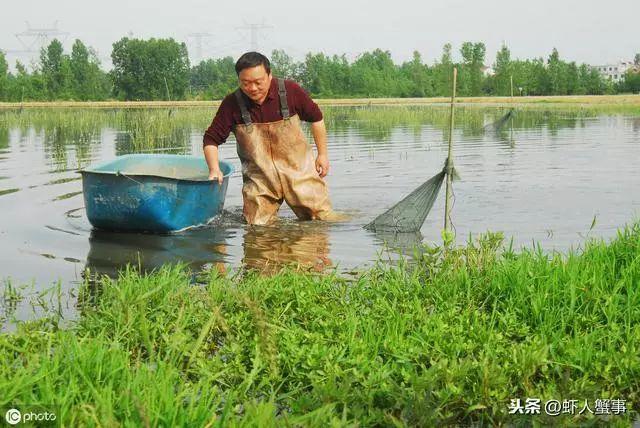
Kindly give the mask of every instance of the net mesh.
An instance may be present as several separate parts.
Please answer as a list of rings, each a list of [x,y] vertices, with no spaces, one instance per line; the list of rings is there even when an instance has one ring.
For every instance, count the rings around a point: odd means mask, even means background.
[[[365,229],[376,231],[412,232],[419,231],[435,201],[447,172],[443,170],[424,183],[388,210],[377,217],[371,222],[365,226]]]
[[[504,125],[511,119],[512,119],[515,114],[515,110],[514,109],[510,109],[507,113],[500,118],[494,122],[489,124],[484,127],[486,131],[492,130],[497,132],[501,130]]]

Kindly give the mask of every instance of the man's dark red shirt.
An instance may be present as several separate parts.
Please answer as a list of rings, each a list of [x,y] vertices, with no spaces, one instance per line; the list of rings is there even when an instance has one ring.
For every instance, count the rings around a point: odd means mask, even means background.
[[[234,93],[230,93],[223,99],[211,124],[205,132],[202,145],[218,145],[224,143],[235,125],[244,123],[241,116],[241,111]],[[288,106],[290,115],[297,114],[302,121],[315,122],[322,120],[323,116],[318,106],[298,84],[289,80],[285,80]],[[252,122],[259,123],[274,122],[282,119],[279,99],[277,78],[273,76],[267,96],[260,106],[243,94]]]

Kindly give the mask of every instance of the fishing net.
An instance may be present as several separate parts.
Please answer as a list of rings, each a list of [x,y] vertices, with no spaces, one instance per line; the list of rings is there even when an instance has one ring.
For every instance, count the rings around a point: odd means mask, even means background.
[[[377,231],[412,232],[419,231],[427,217],[436,199],[447,173],[446,162],[445,167],[442,171],[425,182],[404,198],[388,210],[374,219],[374,220],[365,226],[365,229]],[[449,168],[454,179],[458,178],[456,171],[451,164]]]
[[[485,126],[485,130],[493,130],[497,132],[500,131],[503,126],[515,115],[515,111],[512,107],[507,113],[497,120],[496,121]]]
[[[375,232],[388,231],[403,233],[419,231],[434,204],[445,177],[449,177],[447,184],[447,196],[449,198],[450,182],[459,178],[453,166],[452,153],[452,147],[454,124],[454,112],[457,68],[453,68],[453,89],[451,101],[448,154],[443,170],[425,182],[404,198],[364,227]],[[449,206],[450,198],[445,203],[445,230],[448,230],[449,216]]]

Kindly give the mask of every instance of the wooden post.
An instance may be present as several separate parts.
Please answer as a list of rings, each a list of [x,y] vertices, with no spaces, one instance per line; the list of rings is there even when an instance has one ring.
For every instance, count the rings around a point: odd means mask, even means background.
[[[453,80],[451,101],[450,108],[449,140],[448,143],[448,155],[445,168],[446,172],[446,191],[445,210],[444,229],[446,233],[450,228],[450,223],[449,219],[451,207],[451,202],[452,191],[451,193],[453,164],[452,155],[454,123],[454,113],[455,109],[454,106],[456,94],[457,72],[457,68],[454,66],[453,73]]]
[[[163,76],[164,81],[167,95],[168,101],[171,101],[171,98],[168,86],[167,81],[165,76]]]
[[[510,86],[511,100],[512,105],[513,103],[513,98],[514,94],[513,89],[513,77],[511,74],[510,79]]]
[[[510,79],[511,97],[511,102],[512,106],[511,107],[512,113],[513,115],[514,107],[514,101],[513,96],[514,98],[513,87],[513,75],[510,75]],[[510,120],[510,146],[512,147],[514,146],[513,131],[513,117],[511,117]]]

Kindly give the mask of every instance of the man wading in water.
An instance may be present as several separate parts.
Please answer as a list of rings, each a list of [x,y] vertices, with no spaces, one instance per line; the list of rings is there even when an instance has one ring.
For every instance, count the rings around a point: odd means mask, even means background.
[[[248,51],[239,58],[235,66],[239,81],[239,89],[224,98],[211,124],[204,134],[204,153],[209,169],[209,179],[222,182],[223,176],[218,165],[218,148],[233,131],[237,141],[237,152],[242,164],[243,182],[243,216],[249,224],[269,224],[276,220],[279,207],[284,199],[299,219],[339,220],[343,218],[332,210],[327,186],[323,179],[329,171],[325,127],[322,113],[317,105],[295,82],[273,77],[271,73],[269,60],[262,54]],[[300,125],[301,120],[311,122],[311,129],[319,155],[314,159],[312,147],[308,144]]]

